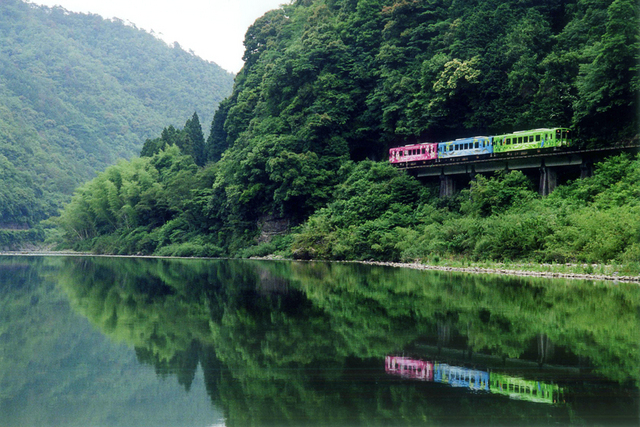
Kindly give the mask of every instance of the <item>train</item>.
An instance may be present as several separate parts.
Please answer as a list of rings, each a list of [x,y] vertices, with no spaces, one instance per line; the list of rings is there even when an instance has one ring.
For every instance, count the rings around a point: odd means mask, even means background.
[[[385,373],[393,375],[397,375],[405,378],[447,384],[453,387],[460,387],[467,388],[476,392],[487,392],[505,396],[511,399],[522,400],[539,403],[558,404],[564,396],[564,390],[557,384],[534,380],[530,380],[501,373],[467,368],[436,362],[426,361],[403,356],[394,356],[390,355],[385,357]]]
[[[516,153],[531,151],[556,150],[573,145],[571,132],[569,128],[558,127],[556,128],[545,128],[521,131],[506,134],[490,136],[477,136],[436,143],[432,142],[424,142],[389,149],[389,161],[392,165],[400,167],[407,167],[454,161],[477,160],[486,158],[506,156]]]

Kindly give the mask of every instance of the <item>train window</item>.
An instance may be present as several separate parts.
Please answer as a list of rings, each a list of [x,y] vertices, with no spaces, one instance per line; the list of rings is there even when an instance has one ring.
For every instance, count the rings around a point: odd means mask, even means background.
[[[479,148],[480,144],[479,141],[476,141],[475,144],[475,148]]]
[[[518,138],[518,143],[522,143],[523,138],[521,137]]]
[[[540,142],[541,138],[541,135],[539,134],[537,135],[536,136],[536,142]]]
[[[507,138],[506,141],[507,144],[511,144],[511,138]]]

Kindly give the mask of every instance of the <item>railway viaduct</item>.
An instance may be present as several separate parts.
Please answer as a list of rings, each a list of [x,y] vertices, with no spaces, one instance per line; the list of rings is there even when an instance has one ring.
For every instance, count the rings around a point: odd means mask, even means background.
[[[500,170],[523,170],[528,176],[537,175],[539,179],[539,193],[543,196],[550,194],[555,188],[562,177],[586,178],[593,174],[593,165],[607,157],[625,152],[638,153],[640,145],[628,145],[624,146],[593,149],[568,149],[554,151],[542,150],[534,150],[504,153],[502,157],[480,158],[473,156],[462,157],[454,161],[437,163],[419,162],[410,162],[402,169],[419,178],[426,180],[440,179],[440,197],[447,197],[452,195],[460,185],[465,185],[478,174],[485,174]]]

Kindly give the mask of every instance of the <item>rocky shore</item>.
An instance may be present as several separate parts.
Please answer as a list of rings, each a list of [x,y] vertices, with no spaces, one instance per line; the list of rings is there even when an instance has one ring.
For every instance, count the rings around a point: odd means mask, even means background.
[[[431,265],[416,263],[403,263],[389,262],[367,261],[362,261],[361,263],[373,265],[377,265],[424,270],[459,272],[477,274],[493,274],[536,277],[547,278],[559,278],[585,280],[594,280],[620,282],[625,282],[640,283],[640,276],[623,276],[615,274],[611,275],[576,273],[565,273],[546,271],[534,271],[499,268],[461,267],[455,267]]]

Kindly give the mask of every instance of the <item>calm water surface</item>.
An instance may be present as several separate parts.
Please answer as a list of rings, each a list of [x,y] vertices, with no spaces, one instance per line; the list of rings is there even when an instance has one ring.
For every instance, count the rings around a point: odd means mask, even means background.
[[[532,426],[551,425],[621,426],[640,425],[640,289],[637,285],[424,272],[366,265],[250,261],[0,256],[0,427],[59,426],[229,426],[476,425]]]

